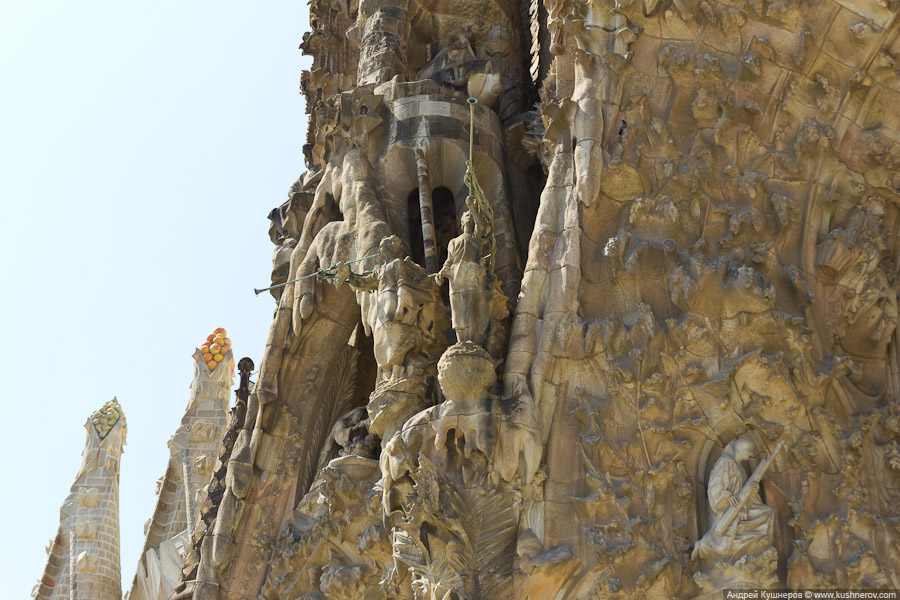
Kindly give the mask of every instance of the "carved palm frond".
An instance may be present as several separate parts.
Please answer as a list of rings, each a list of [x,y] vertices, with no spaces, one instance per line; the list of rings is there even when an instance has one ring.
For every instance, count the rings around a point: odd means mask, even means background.
[[[427,581],[437,597],[452,589],[462,600],[507,600],[511,598],[512,564],[515,550],[518,518],[517,504],[512,496],[487,488],[460,488],[447,481],[441,487],[440,508],[418,514],[401,528],[393,531],[393,552],[395,558],[409,565],[417,575]]]
[[[512,562],[515,549],[517,524],[518,519],[515,501],[510,495],[486,488],[461,489],[455,486],[447,486],[445,491],[447,522],[455,522],[459,530],[448,541],[443,555],[433,555],[435,561],[443,561],[457,573],[465,584],[466,597],[470,600],[490,599],[501,600],[511,597]]]
[[[308,490],[315,476],[332,456],[324,447],[336,421],[350,409],[356,386],[357,360],[358,350],[348,344],[341,353],[337,363],[333,368],[332,375],[328,384],[328,389],[320,408],[314,417],[314,421],[305,430],[304,448],[308,448],[304,454],[308,458],[301,463],[298,476],[298,497],[302,497]]]
[[[442,597],[442,593],[447,590],[463,588],[464,584],[459,574],[447,565],[446,561],[441,559],[453,551],[447,547],[442,540],[436,537],[431,537],[422,530],[418,536],[414,536],[405,531],[395,529],[393,539],[393,553],[395,558],[411,566],[413,571],[423,580],[429,584],[435,596]]]

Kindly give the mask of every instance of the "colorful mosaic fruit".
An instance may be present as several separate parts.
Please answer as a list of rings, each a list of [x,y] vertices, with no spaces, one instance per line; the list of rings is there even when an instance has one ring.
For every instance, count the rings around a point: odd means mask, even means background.
[[[226,330],[220,327],[207,337],[207,341],[200,347],[203,359],[210,371],[214,371],[227,354],[231,347],[231,340],[226,337]]]
[[[105,403],[102,407],[91,415],[91,419],[94,427],[101,439],[104,439],[116,424],[121,417],[124,425],[124,419],[121,407],[115,397]]]

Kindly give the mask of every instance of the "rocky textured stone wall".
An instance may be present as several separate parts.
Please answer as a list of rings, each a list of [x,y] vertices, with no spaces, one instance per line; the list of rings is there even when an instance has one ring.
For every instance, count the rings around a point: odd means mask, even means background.
[[[899,6],[892,0],[835,1],[597,0],[388,2],[335,2],[312,3],[313,31],[303,42],[315,65],[303,81],[311,117],[306,172],[291,189],[291,201],[272,213],[276,251],[277,309],[257,382],[228,458],[221,501],[175,597],[200,599],[647,598],[717,597],[723,587],[899,587],[900,391],[896,346],[900,144]],[[438,225],[441,213],[459,220],[448,230]],[[334,28],[352,23],[345,38]]]
[[[898,532],[891,503],[898,491],[896,462],[890,458],[898,442],[894,341],[896,324],[897,124],[883,107],[897,102],[898,74],[881,68],[897,50],[896,7],[869,3],[635,3],[612,10],[603,3],[548,2],[553,65],[542,87],[543,161],[549,168],[513,330],[505,377],[506,395],[518,399],[526,424],[544,437],[546,473],[543,551],[577,541],[582,559],[548,567],[572,597],[583,597],[602,580],[611,598],[655,590],[680,597],[738,582],[855,587],[896,586]],[[741,436],[754,440],[752,468],[782,440],[785,446],[763,480],[760,495],[772,509],[771,551],[755,557],[741,542],[724,543],[706,556],[690,550],[714,523],[711,471],[724,446]],[[546,585],[533,574],[521,580],[523,593]]]

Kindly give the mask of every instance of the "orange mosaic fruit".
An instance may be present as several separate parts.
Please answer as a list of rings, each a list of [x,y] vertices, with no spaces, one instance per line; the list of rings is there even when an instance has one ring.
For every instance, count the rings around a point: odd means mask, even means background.
[[[219,363],[223,361],[225,356],[229,351],[231,347],[231,340],[226,337],[226,329],[218,326],[213,333],[207,336],[206,340],[200,347],[201,357],[211,371],[215,370]],[[232,373],[234,368],[232,357]]]

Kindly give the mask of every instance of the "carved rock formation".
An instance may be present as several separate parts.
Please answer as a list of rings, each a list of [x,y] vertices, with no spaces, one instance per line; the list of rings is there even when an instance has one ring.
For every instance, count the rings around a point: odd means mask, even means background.
[[[270,212],[276,310],[256,383],[230,425],[215,466],[198,458],[191,465],[213,473],[175,599],[230,600],[293,598],[342,600],[717,598],[727,586],[900,588],[900,356],[897,351],[900,177],[900,5],[894,0],[620,0],[312,0],[310,24],[301,47],[314,61],[300,81],[310,116],[305,167],[284,204]]]

